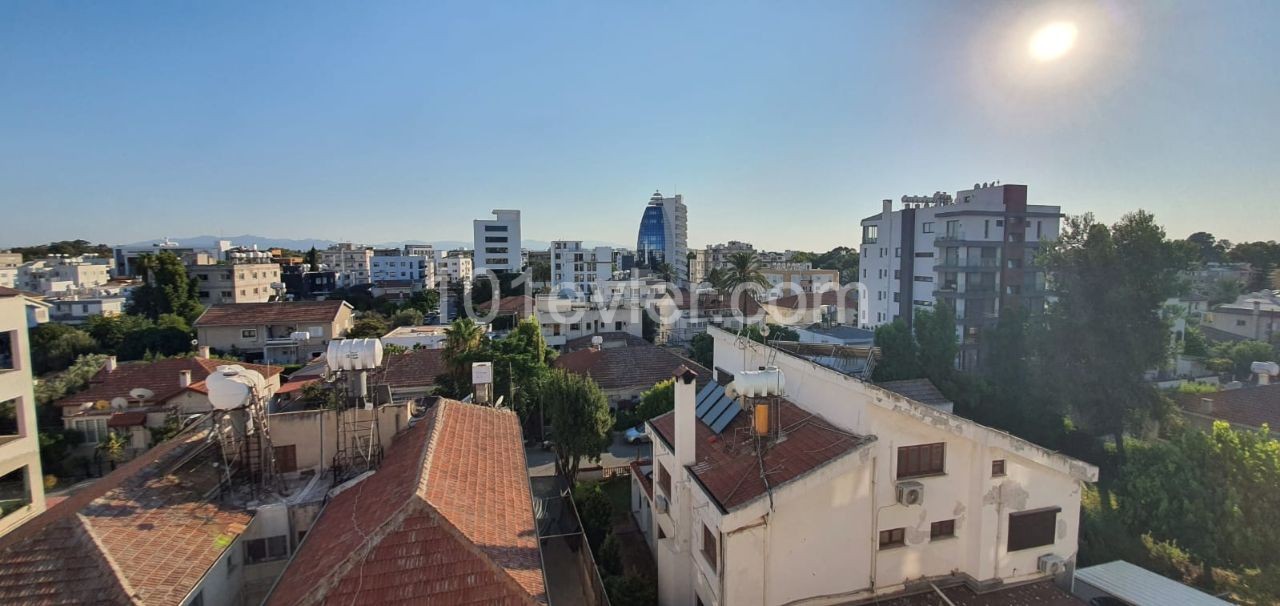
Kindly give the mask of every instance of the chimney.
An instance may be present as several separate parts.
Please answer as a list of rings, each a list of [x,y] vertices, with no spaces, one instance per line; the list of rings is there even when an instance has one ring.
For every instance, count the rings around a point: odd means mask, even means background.
[[[890,199],[884,199],[882,203],[882,218],[887,219],[891,216],[892,210],[893,201]]]
[[[191,370],[180,370],[179,373],[179,384],[180,388],[186,388],[190,386],[191,382]]]
[[[114,354],[107,357],[105,365],[105,370],[109,373],[115,371],[118,365],[117,358]]]
[[[694,464],[696,460],[696,383],[697,373],[683,365],[675,371],[674,399],[675,435],[674,453],[677,465],[682,467]]]
[[[1208,415],[1213,413],[1213,399],[1206,397],[1202,397],[1200,400],[1200,404],[1198,412]]]
[[[210,346],[203,345],[198,347],[198,357],[201,359],[210,359]]]

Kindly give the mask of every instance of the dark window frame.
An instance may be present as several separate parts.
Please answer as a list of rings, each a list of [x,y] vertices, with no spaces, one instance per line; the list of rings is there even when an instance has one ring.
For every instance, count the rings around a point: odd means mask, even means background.
[[[951,538],[955,537],[955,519],[948,519],[931,523],[930,530],[930,536],[931,540]]]
[[[898,547],[905,546],[905,528],[896,528],[879,531],[879,541],[878,545],[880,550],[890,549]]]
[[[1056,541],[1057,535],[1057,521],[1058,515],[1061,511],[1060,507],[1054,506],[1039,509],[1010,513],[1008,519],[1006,550],[1011,552],[1053,545]]]
[[[669,500],[671,496],[671,476],[660,462],[656,462],[656,466],[658,478],[658,485],[663,491],[663,493]]]
[[[1003,477],[1007,475],[1007,464],[1005,459],[997,459],[992,461],[991,473],[992,477]]]
[[[934,443],[898,447],[897,455],[897,466],[896,479],[904,479],[941,475],[945,475],[946,451],[946,442],[937,442]]]
[[[704,559],[714,572],[715,570],[718,574],[718,537],[708,526],[703,525],[703,542],[701,551]]]

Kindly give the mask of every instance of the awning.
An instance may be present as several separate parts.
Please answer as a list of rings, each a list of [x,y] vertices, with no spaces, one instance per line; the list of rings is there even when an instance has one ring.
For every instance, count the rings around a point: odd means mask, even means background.
[[[146,412],[120,412],[112,415],[107,422],[107,426],[111,428],[137,426],[145,425],[147,417]]]

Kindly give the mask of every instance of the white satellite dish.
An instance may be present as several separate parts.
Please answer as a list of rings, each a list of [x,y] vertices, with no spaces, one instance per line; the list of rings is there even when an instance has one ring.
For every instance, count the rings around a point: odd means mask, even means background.
[[[128,399],[119,396],[112,399],[110,403],[110,406],[115,409],[124,409],[128,407]]]
[[[145,402],[154,396],[154,392],[145,388],[135,388],[129,392],[130,396],[139,401]]]

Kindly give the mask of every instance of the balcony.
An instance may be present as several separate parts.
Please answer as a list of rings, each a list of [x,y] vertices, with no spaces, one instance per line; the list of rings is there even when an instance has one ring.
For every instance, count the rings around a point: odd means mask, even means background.
[[[936,289],[933,293],[935,297],[968,299],[987,298],[992,298],[997,297],[998,293],[994,285],[969,285],[962,289],[957,288],[955,285],[944,285]]]
[[[945,258],[933,267],[934,271],[959,271],[963,272],[974,271],[990,271],[994,272],[1000,268],[999,259],[992,257],[984,257],[973,259]]]

